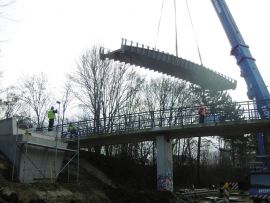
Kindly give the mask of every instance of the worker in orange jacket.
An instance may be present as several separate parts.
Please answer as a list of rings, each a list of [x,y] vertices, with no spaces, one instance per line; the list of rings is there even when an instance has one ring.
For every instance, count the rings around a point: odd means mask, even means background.
[[[203,103],[201,103],[198,111],[199,117],[199,123],[204,123],[204,121],[206,114],[206,108]]]

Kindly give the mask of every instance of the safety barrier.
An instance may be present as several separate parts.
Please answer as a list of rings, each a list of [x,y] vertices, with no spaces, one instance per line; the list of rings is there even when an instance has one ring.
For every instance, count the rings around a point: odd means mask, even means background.
[[[192,106],[188,107],[183,107],[167,109],[163,109],[155,111],[149,111],[145,112],[113,116],[97,119],[93,119],[76,122],[73,122],[76,128],[76,136],[87,136],[97,134],[123,133],[133,131],[158,127],[180,126],[191,125],[198,125],[199,123],[198,106]],[[206,106],[207,110],[207,115],[205,121],[207,123],[218,123],[230,121],[253,120],[257,120],[261,119],[260,114],[255,101],[248,101],[244,102],[236,102],[231,105],[226,107]],[[66,123],[62,125],[55,126],[54,131],[59,131],[63,137],[69,137],[67,130],[69,123]],[[270,109],[264,109],[265,114],[264,119],[270,119],[269,113]],[[261,101],[261,106],[269,105],[270,101]],[[47,132],[47,127],[37,129],[43,132]]]
[[[218,190],[201,189],[197,189],[193,190],[183,191],[177,194],[184,200],[189,201],[189,200],[203,197],[208,196],[217,196],[218,194]]]

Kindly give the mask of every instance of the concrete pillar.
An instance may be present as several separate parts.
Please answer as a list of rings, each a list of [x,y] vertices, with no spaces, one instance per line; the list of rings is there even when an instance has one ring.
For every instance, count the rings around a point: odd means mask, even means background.
[[[168,191],[173,192],[173,160],[172,145],[172,141],[165,138],[165,136],[158,136],[156,137],[157,157],[157,187],[158,191]]]

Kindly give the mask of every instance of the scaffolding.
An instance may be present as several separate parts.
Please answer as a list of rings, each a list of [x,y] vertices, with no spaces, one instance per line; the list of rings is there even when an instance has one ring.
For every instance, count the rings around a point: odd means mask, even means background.
[[[69,171],[69,166],[77,156],[76,182],[79,183],[79,176],[80,160],[79,162],[80,154],[80,138],[79,134],[74,141],[77,142],[77,149],[74,150],[65,148],[59,146],[59,132],[58,130],[60,126],[59,125],[55,127],[54,134],[55,146],[51,146],[44,144],[34,142],[28,139],[31,135],[31,130],[25,130],[24,136],[26,136],[26,140],[22,141],[18,139],[20,135],[19,130],[20,127],[17,121],[17,129],[15,142],[15,151],[13,159],[12,172],[12,176],[11,178],[12,182],[15,181],[15,172],[16,166],[20,166],[18,165],[22,163],[17,163],[19,160],[19,151],[25,158],[23,162],[23,166],[21,165],[20,167],[24,167],[23,172],[23,177],[26,171],[26,159],[30,163],[35,170],[40,174],[40,178],[35,178],[35,181],[40,182],[47,182],[56,183],[59,176],[67,167],[68,172],[68,176],[67,181],[70,182]],[[52,168],[51,161],[49,163],[50,178],[46,178],[46,175],[40,166],[30,157],[28,153],[29,147],[34,147],[46,149],[48,150],[48,155],[49,159],[52,152],[54,152],[53,173]],[[57,160],[59,159],[58,155],[59,151],[64,152],[63,159],[68,152],[68,160],[66,164],[62,166],[62,163],[59,170],[57,170]],[[72,155],[70,156],[70,152]]]

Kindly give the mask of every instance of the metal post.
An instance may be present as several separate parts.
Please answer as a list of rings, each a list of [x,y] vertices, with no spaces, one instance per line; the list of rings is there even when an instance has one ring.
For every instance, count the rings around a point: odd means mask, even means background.
[[[64,129],[63,124],[64,126],[64,103],[62,106],[63,109],[62,112],[63,110],[62,115],[61,128],[61,134],[60,132],[61,136],[62,137],[63,137],[63,133]],[[60,109],[60,104],[59,107]],[[60,110],[59,109],[59,111],[60,111]],[[59,116],[60,118],[60,115]]]
[[[60,101],[56,101],[56,102],[58,105],[58,124],[57,133],[60,125],[60,109],[61,105],[60,107],[61,102]]]
[[[81,135],[77,134],[77,138],[78,142],[77,141],[78,146],[77,159],[77,183],[79,183],[79,169],[80,161],[79,163],[80,155],[80,136]]]
[[[69,168],[69,163],[67,167],[68,167],[68,183],[70,181],[69,172],[70,171]]]
[[[56,183],[57,176],[56,167],[57,159],[57,155],[58,139],[59,126],[60,120],[60,106],[61,102],[60,101],[56,101],[56,102],[58,105],[58,122],[56,130],[56,134],[55,143],[56,141],[55,148],[55,154],[54,167],[55,181]]]
[[[16,162],[17,154],[17,146],[18,142],[17,144],[18,140],[18,127],[19,129],[18,125],[18,121],[16,121],[17,126],[16,133],[15,148],[14,156],[12,170],[12,183],[14,180],[14,175]]]

